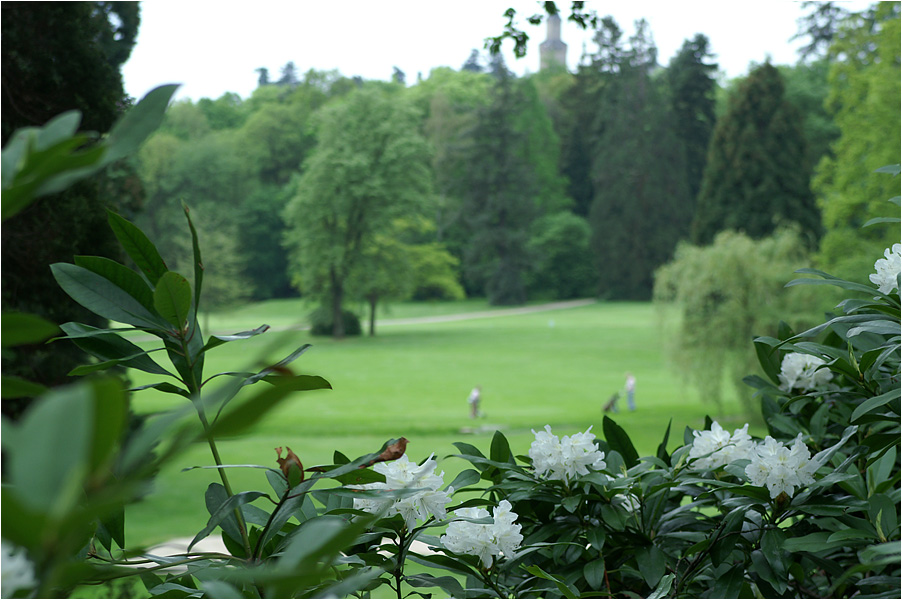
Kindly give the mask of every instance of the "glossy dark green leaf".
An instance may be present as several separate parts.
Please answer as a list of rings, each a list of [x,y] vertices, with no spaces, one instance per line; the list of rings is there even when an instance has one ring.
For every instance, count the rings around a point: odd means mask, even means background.
[[[99,316],[118,322],[127,323],[141,328],[156,329],[169,327],[164,320],[152,314],[137,300],[105,278],[77,265],[65,263],[51,264],[52,273],[57,282],[72,299]]]
[[[666,558],[663,552],[657,546],[652,545],[636,548],[636,559],[638,564],[638,568],[647,585],[655,590],[666,571]]]
[[[198,542],[207,537],[216,527],[221,525],[224,531],[234,539],[240,540],[241,536],[238,527],[237,520],[234,514],[234,510],[265,495],[263,492],[252,491],[239,493],[229,497],[222,486],[214,483],[209,486],[205,495],[208,511],[212,515],[206,525],[194,538],[188,546],[188,552]]]
[[[168,271],[159,277],[153,292],[153,300],[156,311],[167,321],[181,330],[185,327],[189,316],[192,300],[190,283],[181,275],[172,271]]]
[[[854,423],[864,415],[870,413],[876,409],[883,406],[896,399],[900,398],[900,390],[897,386],[896,388],[887,392],[864,401],[853,411],[850,422]]]
[[[647,598],[650,600],[654,600],[668,597],[672,588],[673,582],[676,576],[672,574],[668,574],[663,577],[657,587]],[[732,596],[723,596],[727,598]]]
[[[148,279],[151,285],[155,286],[159,279],[168,269],[156,248],[143,232],[133,224],[114,212],[108,211],[108,222],[116,237],[126,252]]]
[[[3,311],[0,316],[2,329],[2,347],[6,348],[26,344],[33,344],[41,342],[59,333],[59,327],[47,320],[32,314],[13,311]]]
[[[638,464],[638,454],[627,433],[608,416],[604,416],[603,421],[603,431],[607,442],[611,449],[620,453],[628,469]]]
[[[457,491],[479,482],[481,478],[479,472],[472,469],[465,469],[459,473],[451,483],[449,487]]]
[[[514,462],[513,456],[508,442],[505,436],[500,431],[496,431],[493,436],[490,451],[490,459],[499,463]]]
[[[154,311],[153,292],[144,279],[136,272],[115,261],[103,257],[91,256],[75,256],[74,261],[76,265],[87,269],[105,278],[129,294],[150,311]]]
[[[119,364],[153,374],[173,376],[170,372],[150,358],[148,352],[117,334],[104,330],[100,330],[84,324],[69,322],[60,327],[76,345],[89,354],[101,360],[106,367]],[[97,370],[97,366],[92,364],[93,370]]]

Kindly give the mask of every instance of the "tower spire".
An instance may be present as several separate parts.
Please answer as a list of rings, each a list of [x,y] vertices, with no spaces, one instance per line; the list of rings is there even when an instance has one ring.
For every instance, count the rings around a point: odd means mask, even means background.
[[[548,16],[546,23],[547,27],[546,40],[540,44],[539,48],[540,52],[540,69],[558,68],[562,68],[566,69],[566,60],[567,44],[561,40],[561,21],[559,15],[556,14]]]

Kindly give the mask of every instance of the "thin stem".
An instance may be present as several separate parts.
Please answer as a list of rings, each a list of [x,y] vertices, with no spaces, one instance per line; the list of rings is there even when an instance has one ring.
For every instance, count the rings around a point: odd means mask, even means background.
[[[179,337],[190,375],[190,380],[184,382],[194,400],[194,404],[205,433],[216,466],[222,467],[224,463],[221,458],[204,411],[201,399],[201,387],[198,383],[194,371],[194,362],[189,358],[190,354],[187,345],[188,341],[181,331]],[[246,522],[240,509],[236,507],[233,511],[236,519],[247,559],[252,560],[252,552]],[[224,468],[217,469],[228,497],[231,498],[234,494],[227,475]]]

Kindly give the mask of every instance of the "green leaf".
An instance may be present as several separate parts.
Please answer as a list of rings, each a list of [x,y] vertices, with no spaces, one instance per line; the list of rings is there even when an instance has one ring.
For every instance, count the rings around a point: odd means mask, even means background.
[[[144,279],[136,272],[108,258],[92,256],[75,256],[74,261],[76,265],[87,269],[105,278],[129,294],[150,311],[154,311],[153,292]]]
[[[69,322],[60,326],[68,337],[59,339],[72,339],[77,346],[89,354],[104,361],[105,367],[92,366],[92,370],[96,370],[119,364],[153,374],[174,376],[148,356],[148,352],[115,333],[82,324]]]
[[[252,330],[237,333],[229,335],[211,335],[204,348],[204,351],[211,349],[232,341],[248,339],[261,334],[271,329],[269,325],[264,324],[257,328]]]
[[[171,324],[182,330],[187,322],[192,302],[191,287],[188,281],[178,273],[167,271],[157,281],[153,294],[154,307],[159,314]]]
[[[17,376],[3,375],[0,378],[2,382],[2,392],[0,395],[4,398],[36,397],[46,392],[48,388],[40,384],[29,381]]]
[[[481,478],[479,472],[472,469],[465,469],[458,474],[448,487],[452,488],[456,491],[478,483]]]
[[[668,421],[668,425],[665,432],[664,437],[656,452],[656,457],[662,461],[665,465],[670,466],[671,464],[670,459],[670,455],[668,454],[666,449],[673,420],[672,418]]]
[[[850,421],[854,423],[863,416],[871,412],[875,409],[884,405],[900,397],[900,390],[898,387],[890,391],[862,402],[852,413]]]
[[[197,312],[199,309],[202,289],[204,270],[198,235],[190,215],[190,211],[187,205],[183,203],[183,208],[189,227],[192,239],[192,246],[195,282],[194,311],[194,319],[196,322]]]
[[[170,101],[179,86],[175,84],[168,84],[156,88],[147,93],[141,100],[115,123],[106,141],[107,151],[103,163],[108,164],[134,153],[138,148],[161,124]]]
[[[628,469],[638,464],[639,456],[627,433],[608,416],[604,416],[603,421],[603,428],[605,439],[612,450],[616,451],[621,454]]]
[[[555,583],[560,592],[567,598],[571,599],[580,597],[578,592],[565,582],[558,578],[545,572],[541,567],[534,565],[525,568],[526,571],[535,576]]]
[[[496,431],[493,436],[490,451],[490,456],[491,460],[501,463],[509,462],[513,464],[514,460],[508,441],[505,436],[499,431]]]
[[[133,224],[114,212],[108,210],[108,222],[116,237],[126,252],[148,279],[151,285],[155,286],[160,277],[169,270],[168,269],[156,248],[143,232]]]
[[[218,526],[222,525],[224,531],[234,539],[240,540],[241,538],[236,519],[234,515],[234,510],[266,494],[256,491],[242,492],[229,497],[225,496],[225,491],[220,484],[214,484],[209,485],[206,495],[208,511],[212,514],[207,524],[194,538],[188,546],[188,552],[198,542],[205,538]]]
[[[605,566],[605,562],[603,558],[599,558],[587,563],[583,568],[583,575],[591,588],[595,590],[600,590],[604,582]]]
[[[13,311],[3,311],[0,317],[0,328],[2,328],[2,347],[6,348],[26,344],[33,344],[41,342],[58,333],[59,329],[56,325],[42,318],[32,314]]]
[[[665,598],[669,595],[675,578],[675,574],[668,574],[662,578],[658,586],[647,598],[650,599],[656,599]]]
[[[91,447],[90,464],[92,471],[110,466],[115,456],[115,450],[127,424],[128,403],[122,388],[116,380],[109,378],[100,378],[90,382],[93,389],[93,434],[91,438]]]
[[[636,548],[636,559],[638,564],[638,568],[648,586],[655,589],[664,575],[666,570],[666,558],[663,552],[655,545]]]
[[[299,390],[322,389],[332,389],[325,379],[317,376],[297,376],[285,378],[277,384],[245,399],[237,407],[233,403],[229,411],[224,411],[222,415],[212,424],[210,433],[216,437],[232,435],[249,427],[258,422],[265,414],[287,398],[291,393]]]
[[[9,481],[34,512],[63,514],[72,508],[83,494],[82,481],[88,474],[91,451],[93,389],[90,384],[83,384],[54,389],[33,404],[23,418],[17,437],[19,445],[7,464]]]
[[[155,389],[162,392],[179,395],[190,399],[191,395],[187,390],[178,387],[170,383],[164,382],[158,382],[128,389],[130,392],[141,391],[147,389]]]
[[[126,323],[142,328],[153,329],[168,328],[167,324],[158,317],[152,314],[137,300],[105,278],[77,265],[65,263],[51,264],[52,273],[61,288],[75,301],[100,316],[117,322]]]

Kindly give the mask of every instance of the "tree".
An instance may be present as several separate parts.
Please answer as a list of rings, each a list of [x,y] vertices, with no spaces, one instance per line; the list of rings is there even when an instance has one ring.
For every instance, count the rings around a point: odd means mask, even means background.
[[[460,176],[452,182],[451,194],[461,199],[460,231],[467,244],[461,249],[465,284],[469,291],[486,293],[491,304],[519,304],[526,300],[527,278],[531,263],[527,248],[531,223],[535,217],[550,209],[558,210],[567,203],[563,182],[557,171],[557,139],[533,85],[529,80],[517,80],[497,58],[492,73],[495,81],[491,94],[491,104],[477,110],[474,125],[461,139],[453,162],[461,166]]]
[[[686,40],[677,55],[670,61],[666,74],[670,94],[676,132],[683,145],[686,159],[687,177],[690,198],[693,204],[698,195],[707,158],[707,152],[716,119],[715,110],[715,98],[717,62],[709,62],[713,58],[707,37],[698,33],[692,40]]]
[[[802,125],[807,147],[806,161],[812,175],[815,168],[823,157],[832,155],[831,146],[839,136],[839,129],[825,106],[829,92],[828,75],[831,65],[826,59],[798,64],[792,67],[786,66],[777,67],[785,83],[786,99],[796,107],[803,118]]]
[[[28,126],[40,126],[61,113],[75,109],[82,113],[82,130],[107,133],[127,103],[119,70],[134,44],[140,17],[137,2],[36,2],[3,4],[0,43],[2,47],[2,142],[5,146],[14,130]],[[135,201],[135,191],[123,197],[109,197],[105,193],[115,181],[109,173],[86,179],[62,193],[42,198],[2,225],[2,298],[4,310],[22,310],[35,313],[53,322],[82,321],[101,327],[101,320],[71,303],[51,277],[49,265],[82,254],[118,257],[119,249],[106,223],[106,208]],[[67,373],[85,358],[73,345],[53,344],[19,348],[15,356],[3,356],[3,371],[52,386],[67,381]],[[4,399],[4,414],[15,405]]]
[[[579,298],[593,295],[596,290],[596,275],[592,265],[590,246],[591,229],[586,219],[567,211],[561,211],[540,218],[535,221],[529,243],[529,250],[534,259],[534,272],[530,282],[530,291],[538,295],[559,299]]]
[[[822,2],[806,1],[801,3],[802,9],[806,10],[811,9],[810,13],[798,19],[798,31],[791,40],[808,37],[808,44],[797,50],[801,61],[817,60],[826,56],[832,43],[840,31],[842,22],[849,17],[850,13],[836,2]]]
[[[798,223],[804,238],[813,244],[820,234],[820,217],[809,187],[806,143],[804,138],[801,115],[785,96],[785,88],[778,70],[767,62],[752,71],[729,99],[727,110],[715,127],[692,227],[693,240],[700,244],[710,243],[718,231],[731,229],[743,231],[755,239],[769,235],[781,224]]]
[[[796,270],[809,262],[806,244],[796,230],[783,229],[770,236],[755,240],[744,234],[731,231],[719,232],[711,245],[699,247],[684,243],[679,246],[673,261],[656,271],[654,298],[675,330],[668,344],[671,358],[683,377],[697,388],[704,400],[713,402],[723,414],[723,384],[725,374],[735,386],[736,392],[751,417],[758,413],[753,408],[750,388],[742,383],[742,377],[756,369],[756,357],[751,341],[756,335],[777,335],[777,322],[782,318],[795,328],[816,324],[818,315],[813,286],[784,287]]]
[[[687,234],[692,214],[692,204],[687,185],[687,172],[682,144],[673,127],[674,120],[663,81],[650,77],[656,62],[656,50],[646,25],[639,21],[636,33],[626,46],[620,44],[618,30],[612,27],[598,36],[600,48],[596,68],[603,77],[602,100],[595,117],[598,134],[594,141],[590,175],[593,193],[589,216],[592,232],[591,247],[596,268],[599,293],[608,297],[622,299],[648,299],[652,294],[654,269],[669,260],[678,241]]]
[[[461,70],[478,73],[483,72],[483,67],[481,63],[480,52],[476,49],[472,49],[468,58],[461,67]]]
[[[334,337],[342,337],[344,333],[342,311],[349,279],[378,234],[387,229],[397,216],[424,213],[432,192],[429,168],[429,155],[425,141],[418,132],[419,118],[413,106],[400,93],[390,94],[364,86],[341,101],[324,107],[318,114],[318,146],[306,162],[298,183],[297,193],[285,209],[286,232],[285,241],[290,253],[290,266],[293,280],[303,293],[318,298],[331,311]]]
[[[870,271],[872,258],[899,241],[897,228],[861,227],[872,218],[898,217],[898,208],[885,201],[899,194],[899,180],[887,174],[874,174],[875,169],[900,162],[900,8],[897,2],[878,3],[875,11],[858,15],[851,21],[831,48],[832,64],[830,68],[828,106],[841,135],[832,145],[833,156],[826,156],[818,166],[813,184],[822,210],[825,233],[818,258],[819,266],[842,279],[860,280],[862,274]]]

